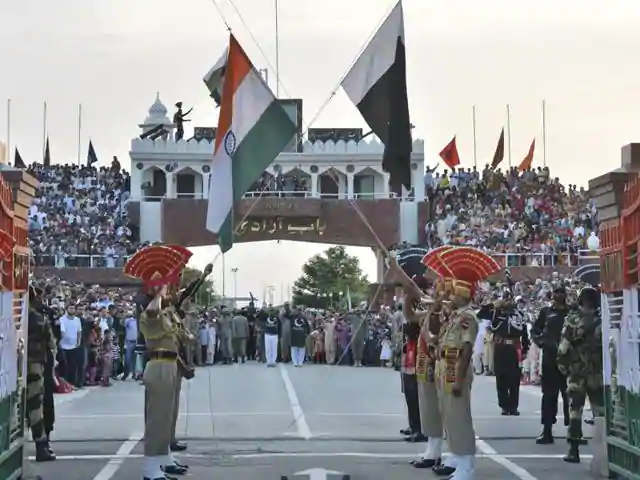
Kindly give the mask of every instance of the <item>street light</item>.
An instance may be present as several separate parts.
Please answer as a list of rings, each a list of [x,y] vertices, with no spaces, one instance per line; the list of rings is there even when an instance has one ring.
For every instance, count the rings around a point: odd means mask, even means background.
[[[231,271],[233,273],[234,285],[234,308],[235,308],[237,301],[237,276],[238,268],[232,268]]]

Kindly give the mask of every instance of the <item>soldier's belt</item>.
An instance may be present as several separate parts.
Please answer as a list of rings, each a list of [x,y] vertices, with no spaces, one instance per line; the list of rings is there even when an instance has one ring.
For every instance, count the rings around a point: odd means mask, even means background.
[[[147,356],[148,360],[170,360],[175,361],[178,357],[178,353],[173,351],[167,350],[147,350]]]
[[[437,350],[437,358],[444,360],[457,360],[460,355],[462,350],[460,348],[450,347],[442,347]]]
[[[519,346],[521,342],[520,339],[511,339],[502,337],[494,336],[493,342],[497,344],[510,345]]]

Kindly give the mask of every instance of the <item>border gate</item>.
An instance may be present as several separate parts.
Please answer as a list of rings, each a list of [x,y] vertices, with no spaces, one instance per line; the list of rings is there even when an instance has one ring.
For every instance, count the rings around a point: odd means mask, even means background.
[[[20,170],[1,170],[0,185],[0,480],[16,480],[22,477],[23,473],[25,434],[25,407],[24,389],[26,382],[27,316],[27,295],[29,278],[30,252],[28,246],[27,231],[28,211],[37,186],[35,178]]]

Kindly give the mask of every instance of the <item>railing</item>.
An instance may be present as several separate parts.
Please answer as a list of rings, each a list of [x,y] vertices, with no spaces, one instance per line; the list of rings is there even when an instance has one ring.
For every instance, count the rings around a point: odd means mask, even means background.
[[[579,250],[577,254],[569,253],[550,253],[542,252],[518,253],[488,252],[501,266],[513,268],[518,267],[547,267],[566,266],[575,267],[580,265],[587,261],[594,261],[599,258],[598,253],[588,250]]]
[[[106,255],[63,255],[41,254],[34,253],[33,257],[36,267],[73,268],[122,268],[130,256]]]
[[[489,252],[501,266],[514,268],[521,267],[544,267],[567,266],[579,266],[583,260],[594,260],[598,258],[598,253],[588,250],[581,250],[576,254],[561,253],[557,254],[543,253],[515,253]],[[122,268],[130,256],[106,255],[66,255],[34,254],[35,267],[72,268],[76,267],[83,268]]]
[[[350,198],[347,193],[324,193],[318,192],[314,195],[311,191],[249,191],[244,194],[242,198],[257,198],[261,197],[282,198],[313,198],[336,199],[354,199],[367,200],[393,198],[399,198],[395,192],[384,193],[386,192],[365,192],[353,193]],[[166,194],[161,196],[143,195],[140,199],[134,198],[128,199],[134,201],[160,201],[164,199],[184,198],[199,199],[205,199],[204,195],[200,193],[189,194],[185,193],[179,193],[169,198]],[[413,199],[409,197],[404,200],[412,201]]]

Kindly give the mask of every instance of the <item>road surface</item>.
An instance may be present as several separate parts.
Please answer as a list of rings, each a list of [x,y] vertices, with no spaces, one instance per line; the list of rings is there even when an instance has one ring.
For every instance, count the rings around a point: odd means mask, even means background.
[[[411,445],[403,442],[398,432],[407,422],[398,373],[390,369],[306,365],[298,370],[289,365],[271,368],[252,363],[243,365],[204,367],[198,369],[194,379],[184,383],[178,429],[179,438],[188,440],[189,450],[179,458],[190,465],[188,480],[279,480],[285,475],[290,480],[316,480],[308,475],[295,477],[294,473],[317,469],[325,469],[350,475],[351,480],[414,480],[437,477],[431,473],[412,468],[408,462],[424,450],[424,444]],[[96,387],[57,397],[57,420],[52,442],[59,459],[54,463],[33,465],[32,471],[47,480],[141,480],[144,388],[133,381],[118,382],[111,388]],[[564,437],[551,446],[536,446],[534,440],[540,430],[539,414],[540,394],[537,387],[524,387],[521,392],[521,417],[501,417],[497,408],[494,378],[476,377],[473,389],[473,407],[478,448],[477,479],[557,480],[583,477],[588,470],[590,447],[583,447],[584,459],[581,465],[567,465],[560,459],[567,449]],[[560,420],[556,436],[566,436]],[[342,475],[328,475],[328,480],[341,479]],[[592,433],[587,425],[585,432],[588,437]]]

